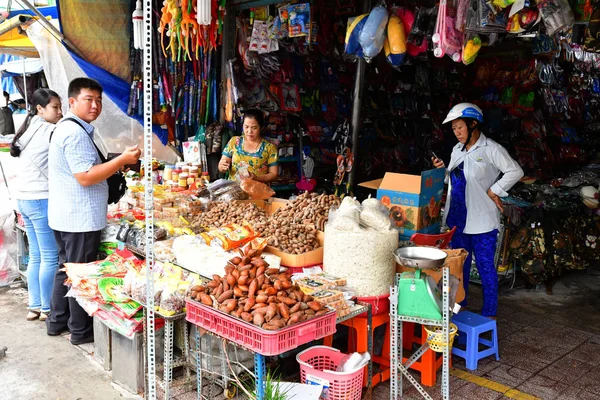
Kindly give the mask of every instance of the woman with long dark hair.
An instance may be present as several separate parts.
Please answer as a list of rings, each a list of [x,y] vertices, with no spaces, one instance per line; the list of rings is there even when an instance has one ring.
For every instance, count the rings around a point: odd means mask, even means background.
[[[49,313],[54,277],[58,264],[58,250],[53,232],[48,225],[48,160],[49,140],[57,122],[62,118],[61,102],[58,94],[51,90],[42,88],[35,91],[32,97],[31,107],[26,119],[15,136],[11,146],[10,152],[13,157],[19,158],[19,166],[16,180],[16,196],[18,209],[24,219],[29,245],[29,260],[27,274],[29,297],[27,320],[46,320]]]

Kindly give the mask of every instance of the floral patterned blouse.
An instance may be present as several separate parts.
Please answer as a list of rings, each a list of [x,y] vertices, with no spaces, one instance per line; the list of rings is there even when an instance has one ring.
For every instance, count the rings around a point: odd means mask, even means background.
[[[238,180],[237,174],[246,170],[257,176],[265,175],[269,172],[269,167],[278,165],[278,153],[275,145],[263,139],[257,151],[253,153],[246,152],[243,148],[244,137],[236,136],[231,139],[223,151],[223,155],[232,159],[231,167],[229,174],[228,179],[233,180]]]

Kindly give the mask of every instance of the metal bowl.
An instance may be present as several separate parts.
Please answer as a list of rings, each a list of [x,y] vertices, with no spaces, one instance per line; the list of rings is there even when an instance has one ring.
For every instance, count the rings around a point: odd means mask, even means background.
[[[444,264],[447,254],[443,251],[436,248],[426,247],[405,247],[395,250],[393,253],[397,263],[406,267],[420,269],[424,269],[439,268]]]

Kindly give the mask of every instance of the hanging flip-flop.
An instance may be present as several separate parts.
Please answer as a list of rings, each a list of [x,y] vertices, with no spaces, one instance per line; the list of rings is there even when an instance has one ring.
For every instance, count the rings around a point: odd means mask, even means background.
[[[337,169],[334,180],[334,185],[340,185],[343,180],[345,173],[345,158],[342,154],[337,157]]]

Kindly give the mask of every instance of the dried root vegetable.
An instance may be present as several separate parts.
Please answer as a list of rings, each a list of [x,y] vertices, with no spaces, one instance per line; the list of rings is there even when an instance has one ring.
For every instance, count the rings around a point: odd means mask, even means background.
[[[266,330],[275,330],[314,318],[330,311],[310,296],[303,293],[299,287],[291,282],[291,276],[286,273],[280,273],[275,269],[269,269],[269,265],[261,256],[261,251],[248,248],[240,251],[240,256],[232,258],[225,269],[226,273],[224,277],[213,275],[213,279],[204,287],[194,287],[190,292],[191,298],[242,320],[260,327]],[[267,270],[270,274],[266,275]]]
[[[251,225],[257,234],[262,235],[266,227],[269,222],[269,218],[264,211],[258,207],[253,203],[225,202],[217,202],[212,205],[209,211],[200,214],[192,221],[191,226],[192,230],[197,233],[202,232],[204,228],[213,227],[220,227],[232,223],[241,224],[245,221]]]

